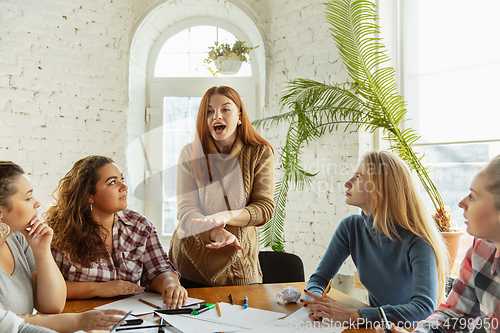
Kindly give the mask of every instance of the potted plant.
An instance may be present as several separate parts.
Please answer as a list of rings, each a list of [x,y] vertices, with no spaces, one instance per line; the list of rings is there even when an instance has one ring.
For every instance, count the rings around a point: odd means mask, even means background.
[[[258,47],[259,46],[251,47],[245,44],[247,43],[238,39],[233,45],[226,43],[220,43],[215,40],[214,45],[209,47],[208,56],[204,61],[205,65],[209,65],[213,62],[216,68],[215,72],[211,67],[207,67],[214,76],[215,76],[219,73],[228,75],[237,74],[243,62],[248,62],[250,51]]]
[[[283,230],[287,195],[290,184],[301,190],[316,174],[309,173],[302,167],[301,152],[302,147],[326,134],[337,130],[340,124],[372,132],[381,129],[385,139],[389,141],[391,150],[400,156],[417,175],[433,204],[435,211],[432,215],[441,232],[452,232],[450,209],[445,205],[441,195],[430,177],[428,168],[422,164],[422,157],[412,149],[412,145],[419,137],[413,128],[402,129],[401,125],[406,114],[405,102],[397,90],[394,68],[383,65],[390,60],[379,34],[381,29],[377,24],[376,6],[368,0],[335,0],[326,4],[326,19],[331,25],[330,29],[350,78],[349,82],[328,84],[307,79],[296,79],[288,83],[280,100],[281,114],[253,121],[255,126],[270,126],[286,122],[290,124],[284,146],[281,152],[281,161],[284,172],[284,178],[277,182],[274,198],[276,206],[272,220],[265,225],[260,232],[261,244],[276,249],[283,248],[283,235],[278,233]],[[286,107],[290,111],[283,112]]]

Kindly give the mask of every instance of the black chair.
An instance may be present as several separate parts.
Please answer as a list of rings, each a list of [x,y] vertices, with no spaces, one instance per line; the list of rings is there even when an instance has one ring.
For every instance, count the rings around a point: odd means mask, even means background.
[[[300,257],[294,254],[288,253],[269,251],[259,251],[259,259],[263,277],[263,283],[273,283],[296,282],[304,282],[305,279],[303,263]]]

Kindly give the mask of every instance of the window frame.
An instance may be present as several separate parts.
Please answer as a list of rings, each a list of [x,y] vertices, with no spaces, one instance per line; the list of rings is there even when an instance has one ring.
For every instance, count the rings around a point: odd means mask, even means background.
[[[374,0],[378,8],[379,19],[378,24],[382,27],[380,37],[382,37],[389,56],[393,60],[388,64],[396,69],[396,81],[400,94],[404,97],[405,87],[405,78],[404,69],[405,61],[403,47],[405,47],[401,21],[404,19],[402,1],[398,0],[384,1]],[[471,246],[473,237],[467,233],[466,228],[463,228],[464,233],[461,238],[460,244],[455,264],[452,271],[452,275],[458,275],[460,264],[463,259],[467,249]],[[493,140],[470,140],[443,142],[436,142],[414,143],[412,146],[416,148],[427,146],[437,146],[466,144],[485,143],[499,142],[500,140],[491,139]],[[475,166],[488,164],[486,163],[471,163],[432,163],[431,167],[436,168],[448,168],[465,167],[471,165]],[[379,149],[388,149],[388,144],[378,136],[377,138]],[[419,114],[414,112],[408,112],[406,118],[418,119]],[[402,127],[405,129],[409,127],[408,123],[404,122]],[[461,216],[455,216],[451,218],[461,218]]]

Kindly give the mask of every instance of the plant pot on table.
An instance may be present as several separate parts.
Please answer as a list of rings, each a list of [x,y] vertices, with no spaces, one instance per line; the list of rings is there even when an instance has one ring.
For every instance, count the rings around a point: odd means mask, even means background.
[[[457,255],[460,242],[460,238],[461,236],[464,232],[461,230],[457,230],[455,231],[445,232],[441,232],[442,237],[445,241],[448,251],[449,268],[448,273],[448,277],[450,275],[456,260]]]

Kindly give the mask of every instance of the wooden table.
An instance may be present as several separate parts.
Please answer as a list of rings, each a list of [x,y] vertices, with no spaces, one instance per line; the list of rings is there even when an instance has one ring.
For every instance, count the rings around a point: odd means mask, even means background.
[[[255,285],[233,286],[187,289],[190,297],[201,299],[211,303],[222,302],[230,303],[229,294],[231,294],[235,304],[242,305],[244,296],[248,296],[249,300],[249,306],[261,309],[266,310],[290,314],[302,307],[301,303],[295,304],[283,304],[283,302],[278,303],[276,300],[276,293],[289,286],[299,289],[303,294],[303,290],[306,286],[306,282],[297,282],[295,283],[265,284]],[[68,300],[63,312],[82,312],[126,297],[116,297],[106,299],[96,298],[85,300]],[[328,295],[338,301],[343,305],[349,308],[354,308],[367,307],[369,306],[343,293],[332,288]],[[347,329],[345,333],[360,333],[375,332],[372,329]]]

